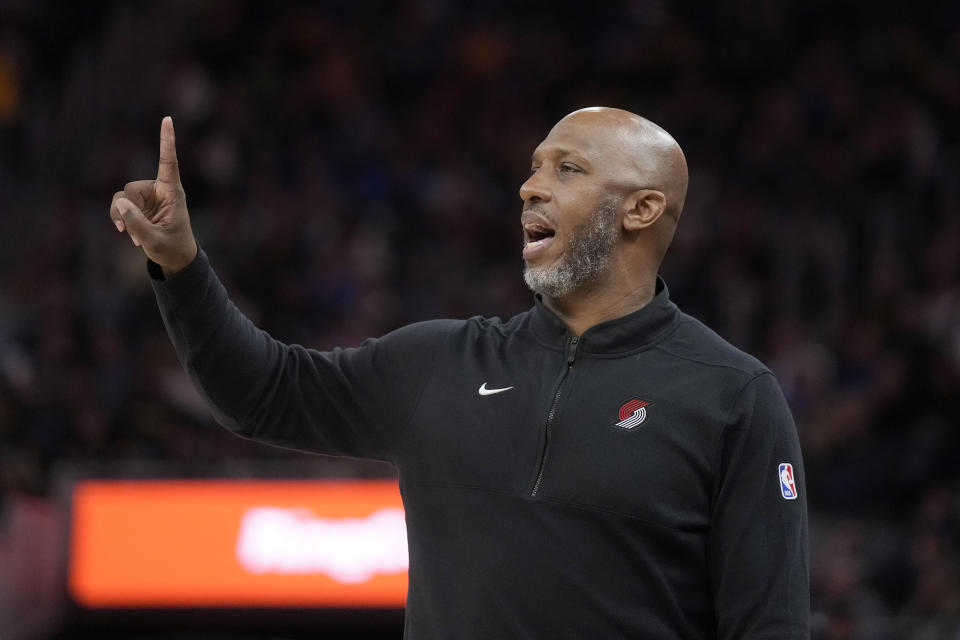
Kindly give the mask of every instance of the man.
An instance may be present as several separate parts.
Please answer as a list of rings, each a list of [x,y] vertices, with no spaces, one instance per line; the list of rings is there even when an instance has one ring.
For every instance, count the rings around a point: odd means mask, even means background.
[[[409,325],[357,348],[322,353],[280,343],[256,328],[235,309],[194,240],[178,172],[172,120],[163,119],[158,180],[132,182],[114,196],[110,217],[145,250],[160,309],[178,355],[220,423],[238,434],[273,444],[319,452],[389,460],[398,467],[408,529],[410,576],[405,638],[805,638],[809,636],[806,521],[802,463],[795,427],[777,383],[765,367],[677,309],[657,273],[681,214],[687,183],[686,163],[678,144],[663,129],[636,115],[616,109],[589,107],[562,118],[533,153],[531,177],[520,187],[526,282],[536,294],[534,308],[507,321],[480,318]]]

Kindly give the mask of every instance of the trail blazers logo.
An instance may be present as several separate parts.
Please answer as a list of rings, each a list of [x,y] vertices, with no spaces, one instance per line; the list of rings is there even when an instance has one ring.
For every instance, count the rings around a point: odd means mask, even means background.
[[[627,430],[632,430],[641,424],[646,419],[647,413],[647,408],[652,403],[636,398],[634,398],[621,405],[618,414],[619,421],[614,423],[614,426]]]

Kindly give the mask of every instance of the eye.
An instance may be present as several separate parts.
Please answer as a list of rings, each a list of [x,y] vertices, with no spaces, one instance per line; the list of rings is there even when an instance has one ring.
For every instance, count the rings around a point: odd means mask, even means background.
[[[562,173],[576,173],[583,171],[576,165],[571,163],[565,162],[560,165],[558,170]]]
[[[531,176],[536,173],[536,172],[539,168],[539,166],[535,166],[531,168],[530,173]]]

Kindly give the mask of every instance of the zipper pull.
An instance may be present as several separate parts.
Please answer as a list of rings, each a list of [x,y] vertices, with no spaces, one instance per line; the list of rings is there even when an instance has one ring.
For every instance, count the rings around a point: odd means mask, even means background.
[[[567,355],[567,364],[569,365],[573,363],[576,357],[577,348],[579,341],[579,336],[573,336],[570,341],[568,348]]]

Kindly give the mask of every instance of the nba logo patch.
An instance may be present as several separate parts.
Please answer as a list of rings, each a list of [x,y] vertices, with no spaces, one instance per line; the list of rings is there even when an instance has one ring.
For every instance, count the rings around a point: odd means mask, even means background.
[[[797,498],[797,493],[792,464],[788,463],[779,463],[779,479],[781,492],[784,499],[793,500]]]

